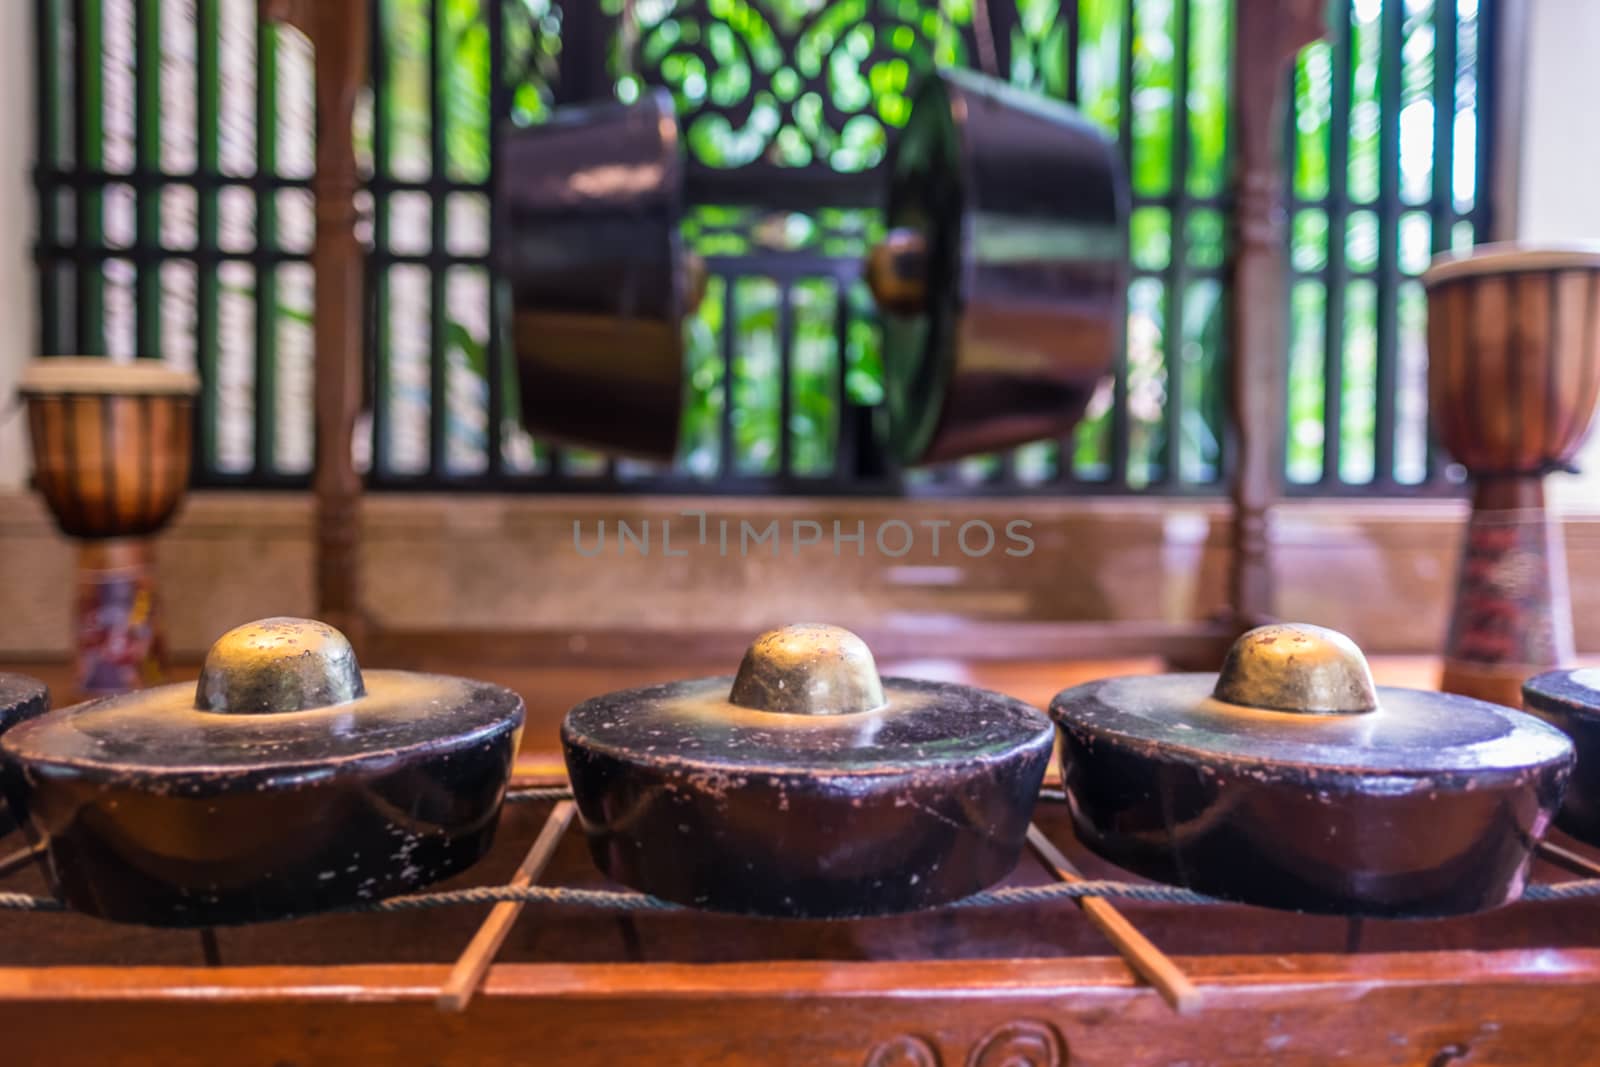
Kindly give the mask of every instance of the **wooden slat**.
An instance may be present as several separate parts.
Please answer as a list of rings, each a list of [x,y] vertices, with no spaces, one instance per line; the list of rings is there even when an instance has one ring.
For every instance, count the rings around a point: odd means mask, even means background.
[[[507,901],[495,905],[474,937],[460,956],[441,990],[437,1002],[442,1011],[460,1012],[465,1010],[524,906],[523,902]],[[546,867],[575,813],[575,805],[570,801],[561,801],[554,806],[533,846],[509,883],[511,887],[522,888],[534,883]]]
[[[1589,878],[1600,878],[1600,863],[1569,849],[1546,840],[1537,844],[1537,852],[1540,858],[1544,859],[1582,877]]]
[[[1089,919],[1115,946],[1130,968],[1158,991],[1166,1002],[1181,1015],[1199,1010],[1202,1002],[1200,990],[1165,954],[1145,937],[1122,913],[1106,900],[1085,896],[1076,902]],[[1059,880],[1068,883],[1085,881],[1068,859],[1033,823],[1026,834],[1029,845]]]
[[[1149,992],[1117,956],[889,961],[788,960],[721,963],[504,963],[493,966],[482,986],[484,999],[592,999],[599,996],[675,1001],[703,995],[729,999],[967,996],[977,991],[1018,993],[1047,998],[1096,989]],[[1186,972],[1208,988],[1208,1007],[1222,1008],[1246,992],[1269,1002],[1292,999],[1307,1006],[1347,999],[1352,986],[1369,992],[1383,985],[1476,987],[1517,985],[1600,989],[1600,949],[1529,949],[1493,951],[1283,954],[1185,957]],[[240,1000],[257,1003],[414,1001],[433,999],[451,969],[443,964],[363,964],[326,966],[182,967],[0,967],[0,1008],[17,1003],[55,1002]]]

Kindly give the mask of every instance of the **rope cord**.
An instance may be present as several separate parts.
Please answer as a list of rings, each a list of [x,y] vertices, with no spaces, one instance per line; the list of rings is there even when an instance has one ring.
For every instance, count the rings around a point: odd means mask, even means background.
[[[535,886],[483,886],[394,897],[347,909],[358,913],[390,913],[459,905],[484,905],[505,902],[537,903],[590,908],[619,912],[693,910],[638,892]],[[950,904],[956,908],[990,907],[1095,897],[1146,903],[1206,906],[1230,903],[1179,887],[1108,881],[1087,881],[1034,886],[1014,886],[980,892]],[[1562,901],[1600,896],[1600,878],[1527,886],[1520,900],[1529,902]],[[55,899],[19,893],[0,893],[0,910],[54,912],[67,910]]]
[[[482,905],[513,902],[585,907],[617,912],[686,911],[691,909],[638,892],[531,885],[522,888],[501,884],[405,895],[359,905],[343,910],[356,913],[390,913],[462,905]],[[1230,903],[1181,887],[1099,880],[1030,886],[1013,886],[979,892],[947,905],[953,908],[991,907],[1048,902],[1094,897],[1146,903],[1204,906]],[[1573,900],[1600,896],[1600,878],[1526,886],[1519,900],[1532,902]],[[0,892],[0,911],[62,912],[68,909],[56,899],[14,892]],[[509,789],[505,798],[508,803],[535,803],[571,800],[572,792],[568,786],[530,786]],[[1040,791],[1040,800],[1061,802],[1065,796],[1059,788]]]

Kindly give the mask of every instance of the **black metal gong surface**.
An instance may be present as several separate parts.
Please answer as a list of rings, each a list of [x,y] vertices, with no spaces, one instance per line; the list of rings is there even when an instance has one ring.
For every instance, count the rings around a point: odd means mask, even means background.
[[[31,835],[45,846],[58,893],[76,910],[113,920],[160,926],[223,925],[307,914],[420,888],[475,863],[491,842],[525,714],[520,696],[498,687],[462,679],[388,671],[359,671],[343,645],[350,670],[341,700],[326,704],[327,689],[317,684],[209,685],[238,666],[212,671],[219,647],[243,631],[298,634],[299,620],[270,620],[234,631],[214,648],[198,686],[180,684],[91,701],[36,718],[0,737],[7,792]],[[315,663],[319,650],[289,647],[285,663]],[[260,676],[278,680],[283,664],[266,655]]]
[[[917,235],[925,253],[924,303],[917,309],[883,307],[886,398],[891,445],[904,464],[934,462],[1069,434],[1109,367],[1125,330],[1129,258],[1127,230],[1131,194],[1119,155],[1106,135],[1071,107],[975,73],[951,69],[927,75],[915,92],[911,113],[891,151],[886,226]]]
[[[1300,911],[1399,917],[1451,915],[1486,909],[1516,898],[1524,884],[1532,849],[1559,805],[1572,762],[1572,747],[1556,729],[1511,709],[1456,696],[1392,688],[1370,689],[1376,707],[1318,712],[1275,710],[1217,699],[1217,674],[1103,680],[1064,691],[1052,702],[1051,715],[1061,727],[1063,778],[1077,829],[1084,842],[1111,861],[1140,874],[1233,900]]]
[[[1053,728],[1040,711],[1010,697],[957,685],[905,679],[882,679],[882,704],[865,711],[813,714],[766,711],[731,703],[735,678],[719,677],[615,693],[582,703],[570,712],[561,730],[568,770],[594,859],[604,873],[623,884],[681,903],[710,910],[796,918],[842,918],[902,912],[935,906],[971,894],[1005,877],[1015,865],[1051,749]]]
[[[1569,737],[1576,751],[1576,765],[1556,824],[1562,829],[1589,844],[1600,845],[1600,669],[1587,668],[1546,672],[1531,679],[1523,685],[1524,709],[1559,729]]]
[[[537,437],[668,461],[677,449],[683,385],[682,320],[691,298],[691,281],[681,239],[683,166],[679,130],[670,95],[658,89],[631,103],[601,102],[558,108],[546,123],[504,132],[496,174],[497,269],[510,288],[523,423]]]
[[[20,674],[0,672],[0,735],[14,726],[47,711],[49,704],[48,691],[45,685],[36,679]]]
[[[49,709],[48,690],[43,683],[33,678],[20,674],[0,672],[0,736],[16,725],[39,715]],[[17,826],[1,793],[0,796],[0,836],[11,832]]]

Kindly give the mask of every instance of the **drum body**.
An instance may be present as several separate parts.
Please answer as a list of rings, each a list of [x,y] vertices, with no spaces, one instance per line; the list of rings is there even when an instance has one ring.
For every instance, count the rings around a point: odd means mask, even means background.
[[[63,534],[86,539],[144,537],[164,527],[181,503],[189,482],[192,445],[193,379],[155,363],[113,364],[106,360],[54,358],[35,362],[20,389],[27,402],[36,484]]]
[[[1470,255],[1440,260],[1428,273],[1430,410],[1438,440],[1474,481],[1474,505],[1467,529],[1447,642],[1443,685],[1446,690],[1514,706],[1520,702],[1522,682],[1532,675],[1569,661],[1574,654],[1564,548],[1544,509],[1543,476],[1570,467],[1588,433],[1600,395],[1600,251],[1484,246]]]
[[[657,460],[671,459],[676,449],[681,411],[684,351],[681,328],[690,286],[680,235],[683,172],[677,124],[670,96],[660,91],[631,104],[605,103],[562,109],[541,126],[509,131],[504,138],[495,193],[499,224],[506,229],[496,265],[511,289],[522,420],[530,433],[542,438]]]
[[[120,363],[103,358],[51,357],[35,361],[25,371],[19,391],[27,401],[35,483],[63,534],[80,540],[73,618],[77,689],[80,696],[119,692],[161,681],[164,654],[152,536],[169,522],[183,500],[189,482],[193,431],[193,399],[199,380],[150,358]]]
[[[923,82],[892,154],[886,222],[891,231],[914,234],[925,251],[921,307],[884,307],[885,376],[892,449],[903,463],[935,462],[1067,435],[1077,423],[1123,340],[1127,305],[1129,188],[1118,155],[1108,138],[1072,108],[965,71],[940,71]]]

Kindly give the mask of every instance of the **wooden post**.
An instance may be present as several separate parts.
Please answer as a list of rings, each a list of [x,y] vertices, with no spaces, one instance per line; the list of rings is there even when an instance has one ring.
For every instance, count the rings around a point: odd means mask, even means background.
[[[1233,73],[1236,207],[1233,222],[1235,252],[1231,262],[1231,384],[1236,467],[1232,480],[1232,560],[1229,591],[1233,622],[1242,630],[1273,618],[1275,593],[1270,552],[1269,512],[1281,489],[1285,431],[1288,330],[1287,257],[1281,138],[1289,66],[1298,50],[1328,33],[1327,0],[1239,0],[1236,10]]]
[[[316,443],[314,484],[317,616],[344,632],[359,652],[364,646],[366,626],[360,595],[360,499],[363,486],[352,456],[352,440],[362,401],[363,293],[364,252],[357,240],[355,194],[359,185],[353,138],[354,107],[366,80],[370,26],[369,5],[362,0],[258,0],[261,20],[288,23],[307,35],[315,54],[316,150],[312,182],[316,223],[312,260],[314,274],[315,418]]]

